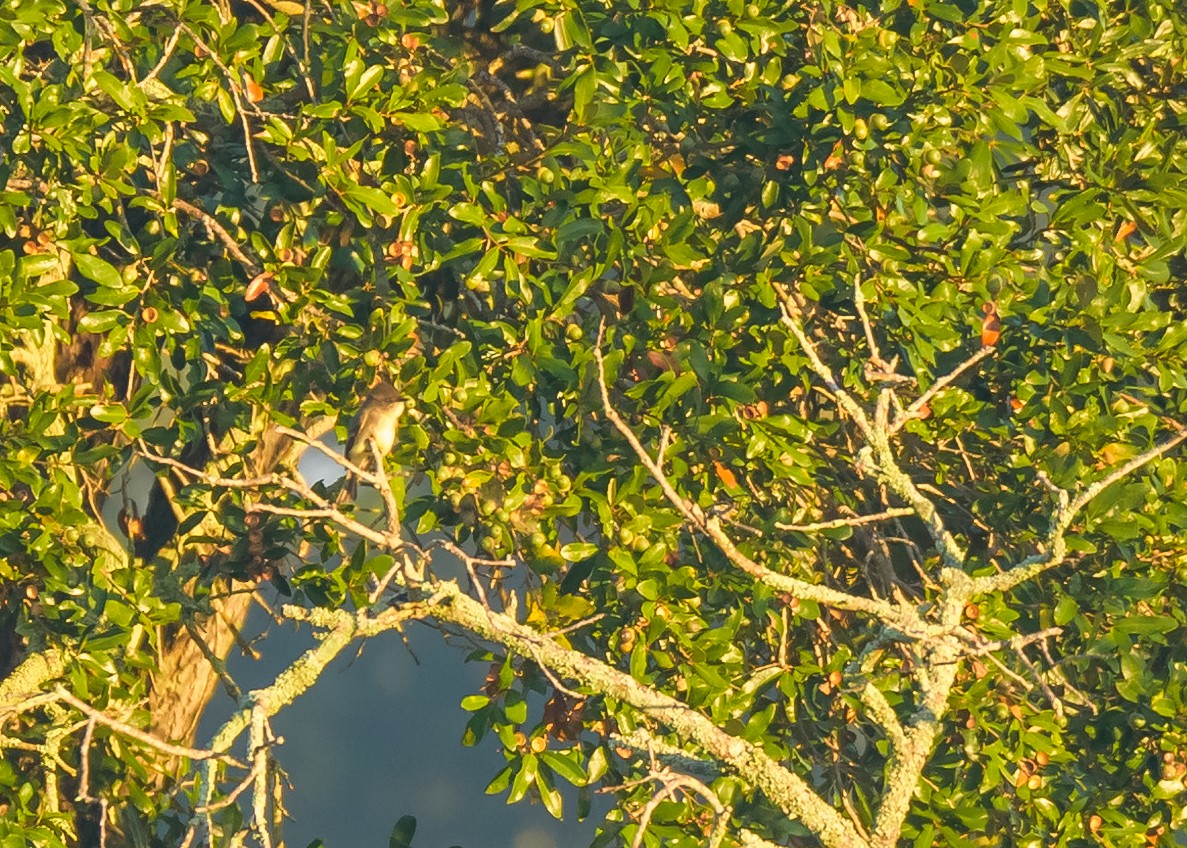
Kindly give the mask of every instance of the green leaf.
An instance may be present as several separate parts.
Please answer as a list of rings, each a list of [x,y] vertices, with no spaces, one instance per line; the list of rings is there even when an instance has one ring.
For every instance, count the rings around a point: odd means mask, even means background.
[[[119,288],[123,286],[123,282],[120,272],[112,265],[99,257],[83,253],[74,254],[74,260],[78,269],[83,275],[105,287],[114,288]]]
[[[562,546],[560,550],[561,555],[567,562],[578,562],[587,559],[597,553],[598,548],[595,544],[586,542],[574,542]]]
[[[347,96],[347,102],[356,100],[372,88],[378,84],[384,73],[384,68],[380,65],[372,65],[363,70],[355,82],[353,86],[348,89]]]
[[[400,818],[394,826],[389,839],[389,848],[411,848],[412,840],[416,830],[417,823],[415,817],[409,815],[405,815]]]
[[[562,753],[550,750],[543,751],[540,755],[541,760],[550,768],[566,780],[576,786],[584,786],[587,781],[586,773],[580,762],[580,751],[576,748]]]
[[[579,12],[575,9],[568,9],[557,14],[554,19],[554,34],[557,50],[563,53],[576,45],[588,50],[592,49],[592,43],[589,32]]]
[[[373,187],[347,184],[342,191],[345,199],[357,202],[371,211],[381,214],[394,215],[399,211],[399,207],[389,195],[377,188]]]
[[[130,317],[121,310],[104,310],[104,311],[86,313],[79,321],[78,326],[79,331],[98,334],[106,333],[118,326],[126,325],[130,321]]]
[[[122,404],[112,403],[106,404],[98,404],[90,408],[89,413],[92,417],[99,421],[107,423],[117,424],[125,422],[128,418],[128,412]]]
[[[461,707],[465,710],[472,712],[485,708],[490,702],[489,696],[482,694],[472,694],[463,698],[461,702]]]

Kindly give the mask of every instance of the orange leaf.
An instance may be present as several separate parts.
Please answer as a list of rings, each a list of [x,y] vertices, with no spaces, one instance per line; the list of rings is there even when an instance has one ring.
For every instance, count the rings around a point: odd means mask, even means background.
[[[244,301],[251,302],[259,298],[268,291],[270,281],[275,276],[274,272],[266,271],[258,274],[251,280],[244,294]]]
[[[982,306],[983,316],[981,334],[981,342],[984,347],[991,347],[995,345],[1000,337],[1002,325],[996,311],[995,303],[987,302]]]
[[[1115,242],[1122,242],[1137,230],[1137,224],[1133,221],[1124,221],[1119,227],[1115,236]]]
[[[736,475],[727,467],[719,461],[713,459],[713,466],[718,476],[727,488],[740,488]]]
[[[247,98],[251,103],[259,103],[264,97],[264,93],[262,88],[256,80],[251,76],[245,73],[244,80],[244,85]]]

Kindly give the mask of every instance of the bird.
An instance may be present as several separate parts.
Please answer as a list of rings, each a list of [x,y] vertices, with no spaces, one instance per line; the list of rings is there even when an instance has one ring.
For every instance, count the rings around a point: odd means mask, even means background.
[[[981,340],[983,347],[991,347],[995,346],[1000,336],[1002,327],[1001,322],[996,310],[996,305],[990,301],[983,304],[982,309],[984,316],[982,321]]]
[[[385,380],[380,380],[368,393],[350,426],[344,455],[348,461],[365,470],[370,470],[373,446],[381,456],[387,456],[394,446],[398,432],[399,422],[406,408],[406,404],[394,387]],[[348,474],[345,491],[352,497],[356,494],[357,481],[352,474]]]

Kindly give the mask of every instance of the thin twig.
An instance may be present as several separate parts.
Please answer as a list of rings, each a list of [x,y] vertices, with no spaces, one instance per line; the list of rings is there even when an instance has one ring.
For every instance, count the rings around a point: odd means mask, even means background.
[[[242,691],[226,669],[226,665],[222,658],[218,657],[206,642],[203,636],[189,618],[186,618],[184,624],[190,636],[223,685],[226,692],[237,702],[242,698]]]
[[[666,768],[656,770],[653,764],[653,769],[646,778],[660,783],[661,787],[644,806],[639,819],[638,828],[632,841],[632,848],[637,848],[641,845],[652,815],[665,798],[682,790],[693,792],[701,796],[714,812],[714,824],[707,843],[710,848],[717,848],[724,838],[730,815],[732,811],[722,803],[714,791],[702,782],[691,776],[675,773]]]
[[[398,547],[401,542],[401,529],[398,506],[384,464],[384,455],[375,441],[371,439],[367,443],[370,447],[375,465],[376,484],[386,507],[388,537]]]
[[[399,539],[391,540],[387,534],[381,533],[347,516],[303,482],[280,474],[270,474],[254,478],[237,479],[218,476],[189,466],[177,460],[150,452],[142,445],[139,452],[143,459],[175,468],[208,485],[248,491],[280,486],[314,503],[317,507],[313,509],[300,509],[281,507],[265,503],[253,504],[252,508],[262,512],[299,517],[318,517],[329,518],[344,529],[383,547],[403,545]],[[345,465],[352,464],[339,458]]]
[[[231,235],[214,217],[197,206],[179,198],[175,198],[171,204],[174,208],[203,222],[206,226],[209,232],[220,240],[231,254],[243,267],[250,274],[255,275],[261,272],[260,266],[246,255],[244,251]]]
[[[244,99],[239,80],[236,76],[222,61],[214,50],[186,24],[179,21],[177,26],[185,32],[200,46],[204,49],[214,63],[223,73],[227,80],[232,97],[243,128],[245,145],[252,183],[260,183],[252,137],[252,131],[244,106]],[[261,114],[259,109],[252,104],[252,108],[257,114]]]
[[[1057,718],[1064,716],[1064,709],[1062,701],[1044,679],[1042,675],[1029,658],[1025,654],[1021,647],[1012,650],[1020,662],[1024,665],[1040,688],[1050,704]]]
[[[174,28],[172,33],[167,41],[162,55],[159,61],[149,73],[137,83],[139,88],[144,89],[146,85],[157,78],[171,57],[180,37],[181,33],[180,28]]]
[[[87,723],[83,739],[80,746],[80,763],[78,777],[78,789],[74,800],[85,803],[93,803],[95,799],[89,792],[90,776],[90,753],[96,719],[90,718]]]
[[[968,653],[976,656],[980,656],[1007,649],[1016,651],[1031,644],[1060,636],[1064,631],[1062,627],[1050,627],[1033,633],[1020,635],[1003,640],[991,641],[985,640],[978,634],[965,628],[958,628],[955,632],[958,637],[974,646]]]
[[[262,15],[271,27],[275,35],[280,38],[286,50],[294,61],[305,83],[307,91],[311,101],[316,101],[316,93],[307,63],[297,53],[267,8],[256,0],[248,0],[246,1]]]
[[[858,453],[858,467],[863,465],[873,471],[889,489],[909,504],[928,529],[944,564],[954,579],[960,573],[966,558],[965,552],[947,528],[935,505],[899,466],[890,443],[890,434],[884,420],[879,419],[872,422],[863,408],[851,394],[840,385],[830,369],[823,361],[799,320],[799,308],[789,292],[781,286],[774,286],[779,295],[784,324],[795,336],[816,374],[834,394],[839,407],[853,419],[867,443]],[[884,399],[880,409],[884,415],[889,408],[889,401]]]
[[[993,654],[987,654],[986,657],[1004,674],[1028,691],[1032,688],[1026,679],[1011,669]]]
[[[961,374],[995,353],[995,347],[982,347],[950,372],[937,380],[892,423],[889,433],[894,436],[909,420],[919,417],[922,411],[937,394],[958,378]]]
[[[212,813],[230,806],[235,803],[236,799],[248,788],[253,785],[256,779],[256,771],[254,765],[252,769],[232,791],[217,802],[207,805],[199,805],[193,809],[196,814]]]
[[[816,532],[844,527],[857,526],[915,514],[914,510],[909,508],[892,508],[879,513],[851,518],[840,518],[832,520],[807,524],[788,524],[777,522],[774,524],[778,529],[791,532]]]
[[[854,299],[855,307],[860,319],[870,352],[870,359],[880,367],[886,363],[881,356],[871,323],[865,309],[865,303],[864,294],[862,290],[860,278],[854,278]]]
[[[1099,709],[1095,703],[1076,687],[1068,681],[1067,677],[1060,668],[1061,663],[1053,658],[1050,652],[1050,646],[1048,641],[1041,641],[1038,646],[1048,664],[1049,673],[1054,674],[1062,687],[1073,695],[1075,700],[1079,705],[1088,707],[1095,716],[1099,713]]]
[[[585,627],[598,621],[605,618],[606,613],[598,613],[562,628],[550,631],[546,634],[549,638],[570,633]]]

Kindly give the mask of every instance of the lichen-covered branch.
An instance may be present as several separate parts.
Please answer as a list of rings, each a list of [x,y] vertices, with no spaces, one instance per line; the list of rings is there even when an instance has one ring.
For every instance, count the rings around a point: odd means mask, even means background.
[[[277,677],[271,685],[246,693],[247,702],[213,735],[209,748],[217,752],[228,751],[240,735],[250,727],[254,712],[258,710],[265,718],[271,718],[314,685],[330,662],[355,639],[369,637],[401,626],[404,622],[426,618],[433,612],[430,603],[416,603],[388,609],[374,615],[365,610],[354,613],[343,610],[323,610],[306,611],[299,608],[285,607],[283,611],[286,617],[299,620],[303,619],[328,630],[320,635],[318,644],[307,651]]]
[[[441,599],[433,614],[438,620],[450,622],[488,640],[533,657],[560,675],[577,681],[585,688],[623,701],[713,757],[761,791],[775,805],[813,830],[827,848],[867,848],[867,843],[844,817],[812,790],[804,780],[767,755],[760,747],[727,733],[702,714],[683,703],[636,681],[629,675],[595,659],[561,645],[520,624],[508,616],[491,611],[461,592],[456,583],[441,583],[437,588]]]
[[[922,686],[922,699],[919,707],[906,723],[903,735],[893,748],[886,774],[886,787],[875,818],[875,826],[869,842],[871,848],[892,848],[896,845],[921,775],[943,730],[946,706],[959,666],[959,651],[954,638],[937,642],[928,653],[926,661],[930,672]]]
[[[15,707],[26,698],[41,691],[45,684],[61,676],[65,670],[65,663],[60,649],[46,649],[28,654],[20,665],[0,682],[0,712]]]
[[[1125,463],[1104,477],[1090,484],[1073,498],[1061,498],[1052,517],[1047,533],[1037,553],[1021,561],[1011,568],[1000,573],[978,577],[971,581],[971,594],[984,594],[1005,592],[1064,562],[1067,552],[1065,535],[1078,514],[1106,489],[1187,440],[1187,428],[1177,434]]]

